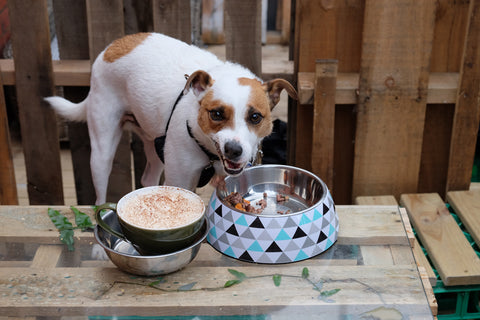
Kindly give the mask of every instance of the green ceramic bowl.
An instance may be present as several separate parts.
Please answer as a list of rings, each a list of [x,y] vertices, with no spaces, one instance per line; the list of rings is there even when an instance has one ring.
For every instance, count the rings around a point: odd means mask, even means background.
[[[96,208],[96,219],[98,224],[107,232],[120,238],[121,239],[130,243],[143,255],[154,255],[171,253],[188,247],[194,243],[200,231],[205,219],[205,206],[201,198],[194,193],[181,188],[166,186],[156,186],[138,189],[133,191],[121,198],[117,204],[107,203]],[[145,195],[156,195],[163,196],[173,193],[180,195],[187,200],[189,204],[195,204],[194,207],[201,211],[192,219],[179,225],[168,227],[146,227],[134,224],[125,219],[125,214],[123,211],[129,201],[133,198]],[[113,210],[116,214],[121,228],[121,232],[111,227],[103,217],[102,212],[106,209]],[[160,207],[169,205],[159,202],[154,205]],[[181,215],[184,208],[180,208],[174,213]]]

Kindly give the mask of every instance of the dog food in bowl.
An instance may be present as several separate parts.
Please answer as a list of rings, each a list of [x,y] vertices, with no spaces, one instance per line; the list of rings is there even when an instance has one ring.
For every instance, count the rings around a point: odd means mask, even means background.
[[[226,177],[224,187],[217,188],[212,194],[207,211],[207,218],[209,225],[207,240],[214,248],[226,255],[244,261],[271,264],[287,263],[299,261],[313,257],[325,251],[335,243],[339,228],[339,223],[332,197],[326,185],[317,176],[303,169],[281,165],[259,165],[247,169],[240,175]],[[247,209],[237,207],[237,203],[249,203],[253,208],[250,213]],[[266,202],[257,206],[262,200]]]

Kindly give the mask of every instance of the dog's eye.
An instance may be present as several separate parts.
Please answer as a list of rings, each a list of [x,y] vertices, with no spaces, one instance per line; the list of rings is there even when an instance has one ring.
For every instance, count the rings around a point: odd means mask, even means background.
[[[256,112],[254,113],[252,113],[249,117],[249,121],[253,124],[257,124],[261,122],[263,118],[263,117],[260,113]]]
[[[223,121],[224,119],[224,115],[222,111],[220,110],[210,110],[209,113],[211,120],[216,121]]]

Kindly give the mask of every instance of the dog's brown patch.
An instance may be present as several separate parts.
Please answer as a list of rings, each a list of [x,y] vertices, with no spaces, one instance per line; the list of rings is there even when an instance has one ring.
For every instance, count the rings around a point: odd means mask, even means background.
[[[151,33],[138,33],[136,34],[128,35],[116,40],[108,47],[104,53],[103,58],[104,61],[111,63],[124,56],[131,52],[135,48],[145,40]]]
[[[213,92],[209,91],[211,92],[207,92],[200,102],[200,108],[198,116],[198,122],[200,127],[205,134],[215,133],[220,131],[226,127],[233,127],[234,110],[232,106],[224,103],[220,100],[213,99]],[[210,113],[217,111],[222,114],[223,120],[221,121],[216,121],[212,119]]]
[[[243,78],[238,79],[240,85],[246,86],[250,86],[251,90],[248,102],[250,109],[246,115],[246,117],[255,112],[262,114],[263,119],[260,123],[256,124],[249,124],[250,128],[260,137],[264,137],[270,134],[272,130],[273,125],[271,119],[271,107],[267,92],[261,82],[255,79]],[[248,119],[246,119],[248,124]]]

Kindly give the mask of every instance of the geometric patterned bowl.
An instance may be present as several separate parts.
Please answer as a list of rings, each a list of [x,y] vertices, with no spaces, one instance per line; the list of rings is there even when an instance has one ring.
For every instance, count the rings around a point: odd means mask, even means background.
[[[207,241],[217,250],[226,255],[243,261],[270,264],[290,263],[307,259],[315,256],[323,252],[333,245],[337,239],[339,223],[332,197],[324,182],[312,173],[296,167],[281,165],[261,165],[247,168],[240,176],[230,176],[225,179],[225,189],[218,188],[213,192],[208,206],[207,215],[208,226]],[[267,206],[261,214],[250,213],[238,210],[227,204],[223,199],[233,192],[238,192],[253,205],[261,199],[267,199]],[[276,194],[288,195],[288,200],[280,203],[276,201]]]

